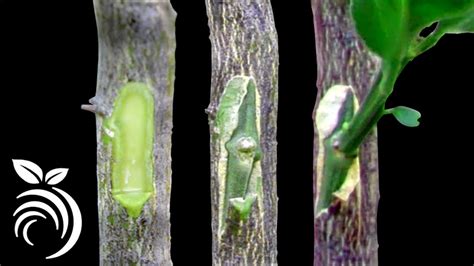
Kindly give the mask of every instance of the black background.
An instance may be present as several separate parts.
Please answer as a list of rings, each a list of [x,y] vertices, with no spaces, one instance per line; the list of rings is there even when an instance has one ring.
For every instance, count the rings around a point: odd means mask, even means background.
[[[97,39],[92,1],[0,1],[0,91],[1,95],[0,222],[0,265],[79,263],[89,265],[98,265],[98,241],[95,164],[96,141],[94,115],[79,109],[95,94],[97,63]],[[474,35],[451,35],[442,39],[438,46],[409,64],[401,76],[387,106],[407,105],[422,112],[421,126],[415,129],[402,127],[392,118],[385,118],[379,123],[380,169],[380,200],[378,221],[380,265],[472,265],[474,249],[471,217],[473,213],[473,136],[472,125],[474,78]],[[210,47],[204,1],[172,1],[177,13],[177,62],[174,113],[173,148],[172,229],[172,258],[176,265],[211,265],[209,145],[207,117],[204,111],[209,101],[210,73]],[[278,141],[278,191],[279,201],[278,244],[280,265],[312,265],[312,114],[316,93],[316,65],[311,7],[309,0],[299,1],[272,1],[280,47],[280,71]],[[14,236],[12,215],[18,204],[16,196],[31,187],[15,175],[10,159],[25,159],[35,162],[45,171],[59,167],[70,168],[68,176],[59,186],[76,200],[82,211],[84,224],[81,236],[75,247],[58,259],[47,261],[43,258],[58,249],[62,244],[51,223],[38,223],[30,229],[30,237],[36,246],[28,246],[22,239]]]

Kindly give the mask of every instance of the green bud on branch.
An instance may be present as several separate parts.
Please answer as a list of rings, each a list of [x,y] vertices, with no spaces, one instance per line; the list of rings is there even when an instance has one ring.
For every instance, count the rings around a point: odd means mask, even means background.
[[[260,143],[259,118],[259,97],[255,82],[252,77],[242,76],[234,76],[227,84],[221,97],[217,111],[215,132],[220,144],[221,150],[221,157],[219,160],[219,176],[225,185],[223,201],[221,205],[220,213],[221,219],[221,231],[225,230],[225,224],[229,222],[234,224],[247,221],[251,213],[251,209],[254,203],[257,199],[255,184],[261,183],[261,168],[260,161],[262,154]],[[235,219],[236,216],[241,221],[227,221],[227,219]],[[239,215],[228,215],[235,212]]]
[[[153,163],[154,115],[154,99],[147,85],[142,83],[127,83],[120,91],[115,101],[112,115],[104,121],[104,141],[106,145],[111,143],[112,195],[127,211],[129,215],[135,218],[139,216],[144,205],[154,192]]]

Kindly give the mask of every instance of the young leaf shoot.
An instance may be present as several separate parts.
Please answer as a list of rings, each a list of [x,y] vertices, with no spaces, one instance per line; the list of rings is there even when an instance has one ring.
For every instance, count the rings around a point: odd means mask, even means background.
[[[382,116],[386,113],[385,104],[392,91],[398,76],[408,62],[435,45],[438,40],[445,34],[454,33],[473,32],[474,26],[474,0],[352,0],[352,13],[358,33],[370,50],[379,55],[382,61],[382,68],[377,79],[361,107],[345,129],[342,129],[337,139],[333,139],[341,152],[348,154],[354,154],[366,136]],[[406,120],[408,114],[412,119],[418,115],[405,109],[398,109],[394,114],[402,123],[407,122],[411,126],[417,124]],[[435,30],[426,37],[420,37],[420,31],[436,22],[439,23]]]

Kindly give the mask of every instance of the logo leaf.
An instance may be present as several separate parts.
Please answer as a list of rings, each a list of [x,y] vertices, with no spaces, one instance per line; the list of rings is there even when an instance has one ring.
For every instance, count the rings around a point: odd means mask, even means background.
[[[418,120],[421,116],[420,112],[417,111],[411,108],[403,106],[399,106],[385,111],[386,114],[393,114],[396,119],[403,125],[407,126],[408,127],[416,127],[420,124]]]
[[[22,160],[18,159],[18,160],[13,159],[12,161],[13,161],[14,168],[19,177],[21,178],[26,182],[30,184],[39,184],[43,179],[43,173],[40,167],[34,163],[26,160]]]
[[[66,176],[68,172],[68,169],[66,168],[58,168],[50,170],[46,175],[46,177],[45,179],[47,184],[51,185],[55,185],[61,182]]]

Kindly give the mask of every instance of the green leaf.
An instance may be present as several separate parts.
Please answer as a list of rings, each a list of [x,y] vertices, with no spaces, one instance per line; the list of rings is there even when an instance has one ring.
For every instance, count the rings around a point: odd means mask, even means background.
[[[352,11],[358,33],[363,39],[368,47],[373,51],[385,59],[399,59],[401,55],[406,51],[405,47],[408,42],[406,32],[406,0],[352,0]]]
[[[357,31],[369,49],[376,53],[386,61],[394,61],[403,62],[407,58],[411,59],[435,45],[438,40],[446,33],[455,33],[474,32],[474,0],[352,0],[352,12]],[[435,33],[425,39],[419,38],[419,32],[435,22],[439,22],[439,25]]]
[[[416,127],[420,124],[418,120],[421,116],[420,112],[417,111],[411,108],[403,106],[399,106],[385,111],[385,114],[393,114],[398,121],[403,125],[407,126],[408,127]]]
[[[433,23],[437,21],[441,21],[457,17],[459,18],[463,18],[467,15],[471,14],[472,9],[474,6],[474,0],[409,0],[410,20],[410,30],[418,32],[423,28],[428,26]]]
[[[441,31],[444,33],[455,33],[453,34],[462,33],[474,33],[474,10],[468,14],[464,16],[447,19],[440,22],[439,29]]]

